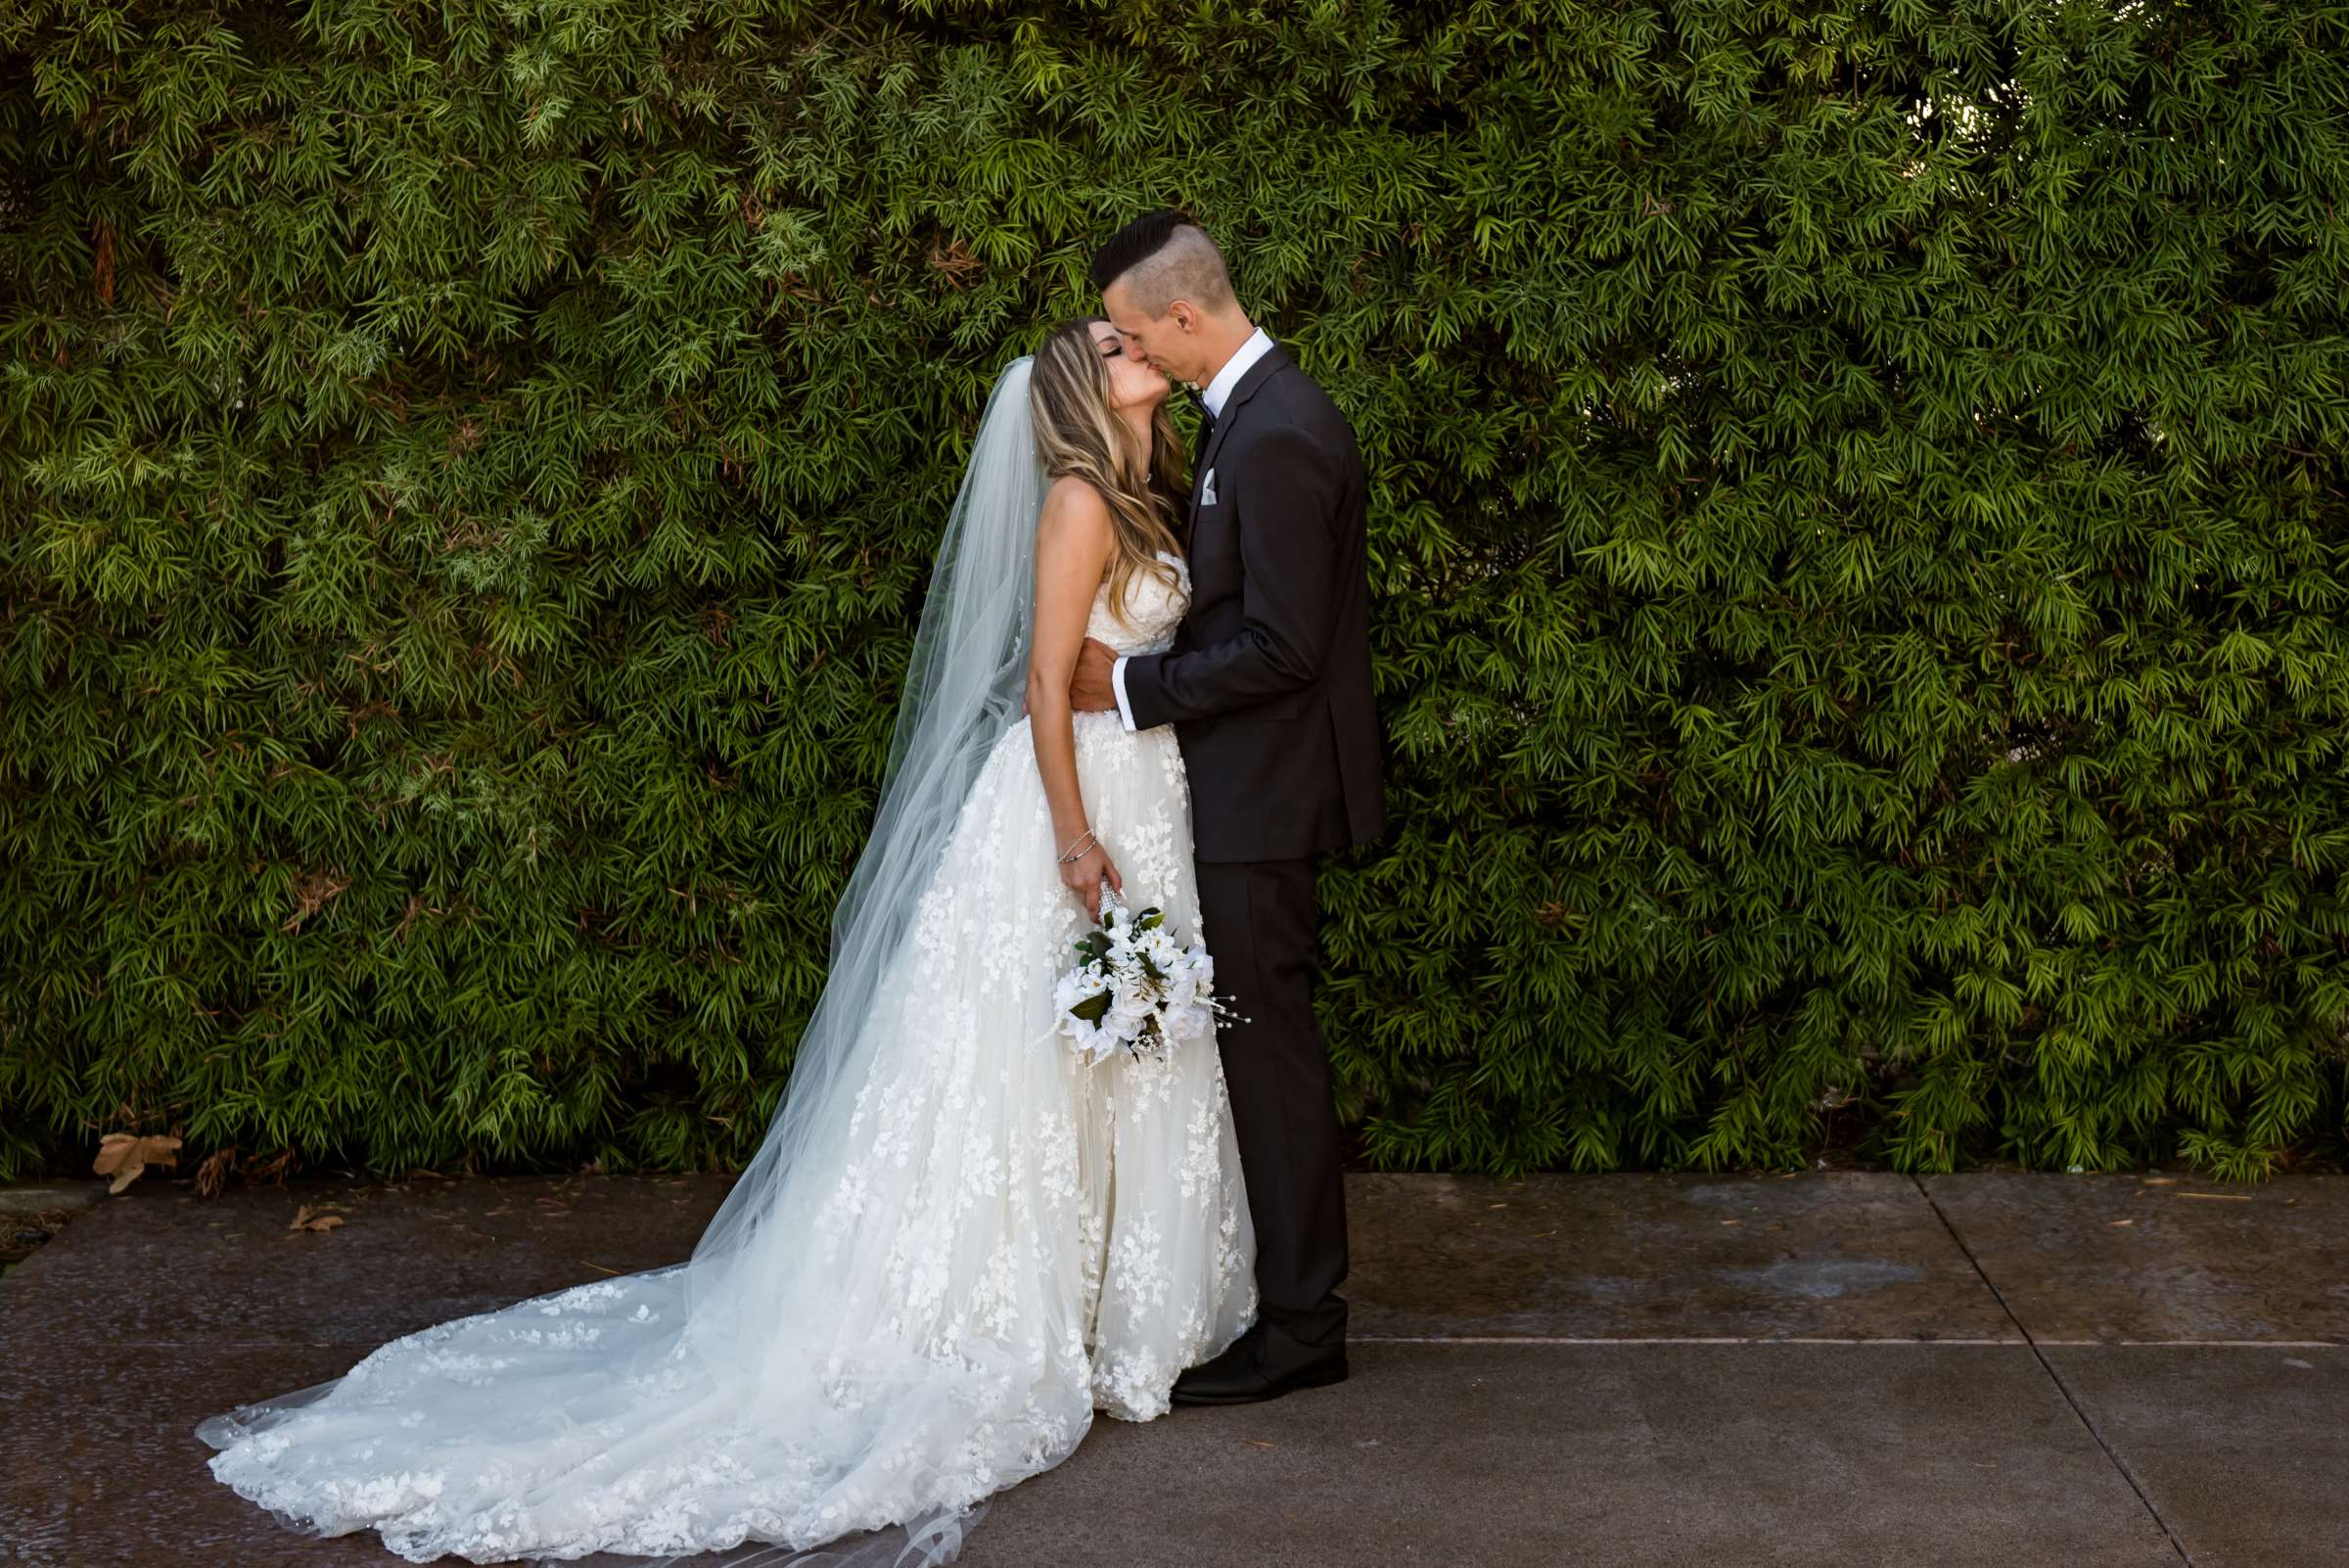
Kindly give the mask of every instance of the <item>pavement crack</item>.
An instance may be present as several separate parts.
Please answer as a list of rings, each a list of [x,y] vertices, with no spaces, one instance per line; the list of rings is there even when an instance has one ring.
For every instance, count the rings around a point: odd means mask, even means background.
[[[1911,1174],[1910,1179],[1984,1285],[1988,1289],[2067,1406],[2137,1498],[2182,1563],[2194,1568],[2192,1557],[2155,1506],[2141,1480],[2109,1441],[2046,1353],[2045,1349],[2014,1309],[1919,1176]]]

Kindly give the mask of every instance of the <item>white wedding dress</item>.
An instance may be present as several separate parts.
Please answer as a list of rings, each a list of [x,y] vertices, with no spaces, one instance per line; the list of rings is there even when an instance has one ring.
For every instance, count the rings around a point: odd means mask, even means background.
[[[1054,834],[1024,717],[988,751],[931,881],[905,908],[913,927],[857,1027],[879,1032],[844,1135],[825,1141],[823,1169],[793,1169],[736,1264],[744,1284],[690,1312],[679,1266],[589,1283],[423,1329],[379,1347],[340,1378],[211,1417],[199,1426],[216,1478],[305,1534],[378,1530],[390,1550],[418,1563],[449,1552],[478,1562],[719,1551],[750,1543],[807,1548],[850,1533],[965,1515],[987,1496],[1066,1458],[1100,1409],[1132,1421],[1164,1413],[1174,1375],[1227,1346],[1255,1316],[1254,1240],[1219,1055],[1212,1038],[1088,1067],[1056,1032],[1053,989],[1087,922],[1082,902],[1058,879]],[[1172,726],[1128,733],[1114,711],[1074,715],[1076,761],[1088,819],[1122,874],[1126,903],[1162,906],[1178,940],[1200,937],[1186,777]],[[1187,570],[1176,591],[1138,572],[1125,623],[1111,613],[1104,580],[1087,632],[1125,653],[1163,650],[1185,607]]]

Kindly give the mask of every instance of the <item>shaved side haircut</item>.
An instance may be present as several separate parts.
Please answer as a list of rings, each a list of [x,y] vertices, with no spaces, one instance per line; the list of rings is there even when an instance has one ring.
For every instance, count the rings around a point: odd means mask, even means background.
[[[1204,230],[1174,209],[1162,209],[1137,218],[1110,238],[1095,252],[1089,276],[1096,291],[1122,281],[1135,307],[1153,317],[1163,316],[1174,300],[1184,300],[1210,312],[1223,312],[1237,302],[1221,253]]]

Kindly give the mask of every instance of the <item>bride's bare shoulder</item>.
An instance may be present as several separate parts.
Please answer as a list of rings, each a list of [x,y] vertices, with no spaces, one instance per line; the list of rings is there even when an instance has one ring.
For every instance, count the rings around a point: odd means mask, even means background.
[[[1070,474],[1054,481],[1046,491],[1038,522],[1039,537],[1066,534],[1106,544],[1113,534],[1110,510],[1106,500],[1091,483]]]
[[[1057,508],[1074,508],[1107,518],[1109,510],[1107,501],[1098,488],[1089,481],[1080,476],[1072,474],[1062,476],[1051,483],[1045,494],[1044,506],[1047,513]]]

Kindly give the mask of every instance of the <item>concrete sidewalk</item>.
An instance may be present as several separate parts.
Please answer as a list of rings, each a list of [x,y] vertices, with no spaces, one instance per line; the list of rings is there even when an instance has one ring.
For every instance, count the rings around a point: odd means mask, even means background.
[[[992,1499],[961,1560],[970,1568],[1256,1568],[1260,1565],[1799,1565],[1803,1568],[2328,1568],[2349,1558],[2349,1178],[2315,1176],[2234,1189],[2185,1176],[1543,1176],[1518,1180],[1352,1175],[1353,1380],[1263,1406],[1176,1412],[1140,1427],[1103,1418],[1067,1463]],[[199,1201],[185,1187],[146,1182],[89,1209],[0,1280],[0,1562],[45,1568],[397,1564],[370,1533],[319,1542],[295,1535],[210,1479],[192,1423],[240,1401],[334,1377],[379,1342],[449,1316],[684,1257],[725,1189],[725,1178],[574,1177],[299,1183]],[[323,1234],[286,1228],[302,1203],[345,1221]]]

